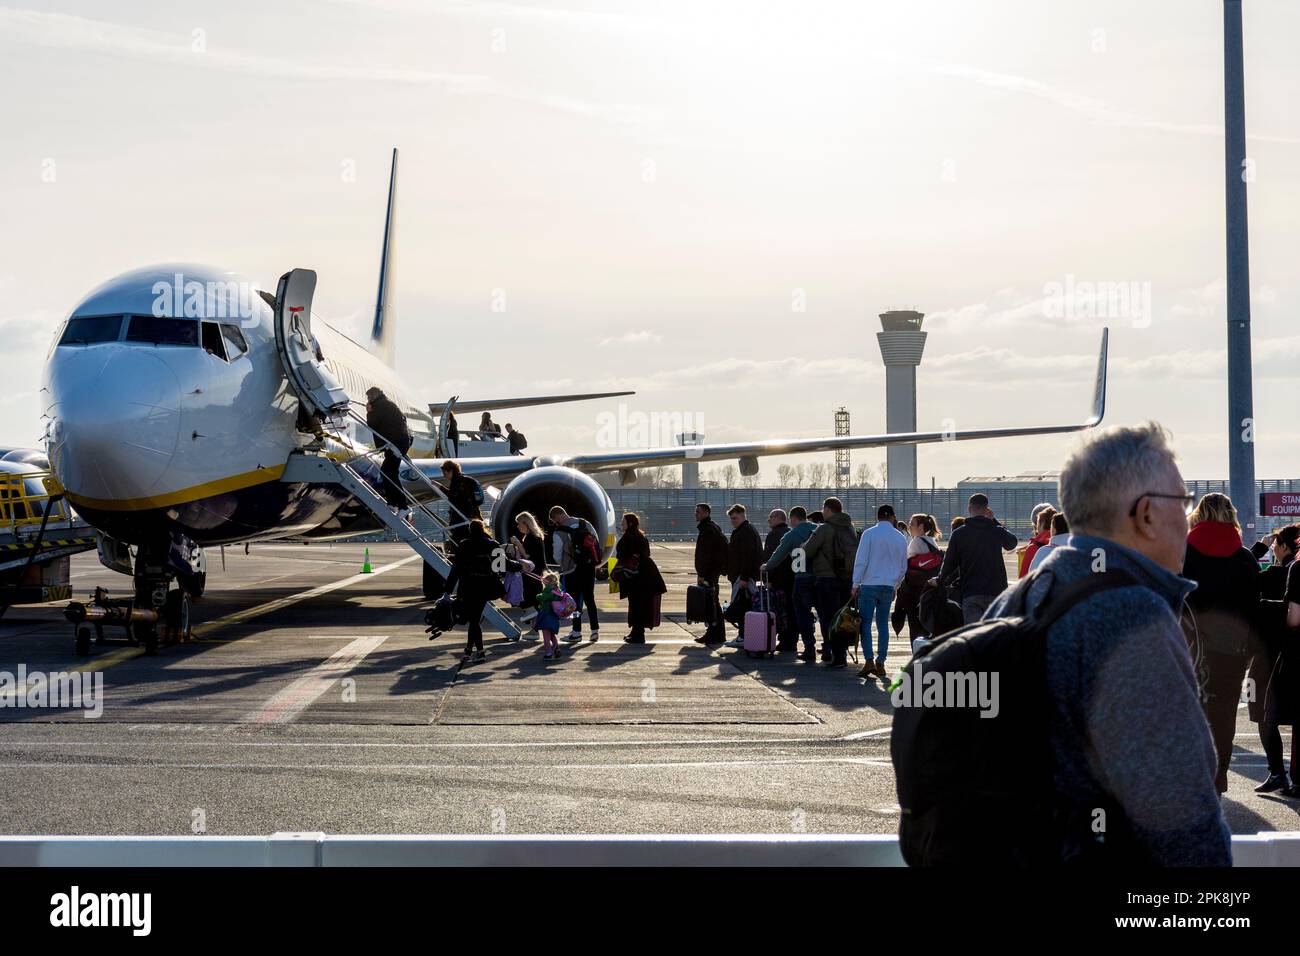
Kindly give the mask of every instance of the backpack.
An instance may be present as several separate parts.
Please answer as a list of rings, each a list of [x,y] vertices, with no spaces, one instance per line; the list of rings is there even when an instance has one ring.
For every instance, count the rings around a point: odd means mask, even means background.
[[[837,525],[832,527],[833,535],[830,543],[831,549],[830,561],[835,576],[841,578],[851,578],[853,565],[856,556],[857,540],[860,536],[852,527],[845,528]]]
[[[484,493],[481,484],[474,478],[467,476],[463,476],[469,484],[471,494],[476,505],[482,505],[484,501]]]
[[[908,865],[995,868],[1060,865],[1065,847],[1095,845],[1098,837],[1088,829],[1089,820],[1059,820],[1054,803],[1054,763],[1049,737],[1051,703],[1046,680],[1046,636],[1053,623],[1067,611],[1101,591],[1133,584],[1133,578],[1122,570],[1093,573],[1066,586],[1053,583],[1045,601],[1028,617],[1025,611],[1028,591],[1038,572],[1023,580],[1012,595],[1005,617],[974,622],[942,636],[918,650],[889,690],[895,706],[890,747],[900,808],[900,849]],[[1108,834],[1124,832],[1118,807],[1108,809]],[[926,701],[940,688],[939,701]]]
[[[527,449],[528,443],[522,432],[517,430],[512,433],[512,443],[515,448],[519,450]]]
[[[553,592],[562,600],[552,603],[552,609],[558,618],[562,620],[571,617],[576,611],[576,601],[573,596],[565,592]]]
[[[595,535],[584,520],[580,519],[578,527],[558,526],[557,530],[569,535],[571,539],[574,562],[577,567],[593,567],[600,562],[601,550]]]

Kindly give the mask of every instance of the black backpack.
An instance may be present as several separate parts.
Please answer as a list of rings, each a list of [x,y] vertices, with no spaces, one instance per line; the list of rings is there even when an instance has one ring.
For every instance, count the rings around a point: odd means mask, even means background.
[[[571,539],[574,562],[577,567],[594,568],[600,558],[600,546],[595,534],[591,531],[585,521],[579,518],[579,525],[575,528],[564,525],[557,525],[556,530],[569,535]]]
[[[1001,867],[1054,866],[1065,861],[1067,847],[1097,843],[1085,820],[1062,820],[1054,801],[1054,760],[1049,739],[1050,702],[1046,674],[1046,634],[1054,622],[1068,610],[1101,591],[1135,583],[1125,571],[1096,572],[1068,585],[1053,585],[1031,618],[1025,614],[1027,594],[1038,573],[1024,579],[1013,594],[1005,617],[974,622],[944,635],[918,650],[891,689],[895,705],[890,746],[900,808],[900,847],[906,863],[915,866]],[[996,716],[983,717],[978,694],[964,706],[942,694],[935,707],[923,698],[926,686],[974,692],[982,681],[996,705]],[[1107,808],[1107,832],[1116,837],[1123,829],[1118,808]]]

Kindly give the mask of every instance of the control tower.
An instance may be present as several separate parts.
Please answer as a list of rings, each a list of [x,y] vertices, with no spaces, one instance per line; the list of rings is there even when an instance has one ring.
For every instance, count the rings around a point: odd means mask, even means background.
[[[924,314],[911,310],[894,310],[880,314],[882,330],[876,334],[886,372],[886,431],[891,432],[914,432],[916,428],[916,369],[921,362],[927,333],[921,330]],[[915,445],[897,445],[887,447],[887,488],[917,488],[917,451]]]

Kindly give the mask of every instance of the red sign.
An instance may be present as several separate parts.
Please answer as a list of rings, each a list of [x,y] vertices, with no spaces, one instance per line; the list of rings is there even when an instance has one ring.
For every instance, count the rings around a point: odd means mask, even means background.
[[[1300,492],[1265,492],[1260,495],[1260,517],[1287,516],[1295,516],[1300,515]]]

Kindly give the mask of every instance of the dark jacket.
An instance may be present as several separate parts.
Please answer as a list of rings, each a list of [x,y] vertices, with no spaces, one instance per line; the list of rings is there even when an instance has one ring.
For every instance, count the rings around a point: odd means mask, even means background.
[[[1260,596],[1260,580],[1258,564],[1250,551],[1243,547],[1239,532],[1230,524],[1205,520],[1198,524],[1189,532],[1182,576],[1197,583],[1187,602],[1195,618],[1196,628],[1203,649],[1211,653],[1244,656],[1250,651],[1253,640],[1253,625],[1257,619]]]
[[[727,570],[728,554],[728,541],[720,526],[709,517],[699,523],[694,555],[694,566],[696,574],[709,580],[718,577]]]
[[[1103,549],[1109,570],[1122,570],[1132,575],[1137,584],[1105,591],[1071,608],[1052,627],[1046,643],[1047,685],[1051,701],[1047,727],[1054,757],[1054,787],[1060,816],[1087,834],[1095,809],[1112,803],[1121,813],[1107,815],[1108,833],[1129,832],[1141,862],[1157,866],[1228,866],[1231,862],[1230,834],[1223,818],[1215,782],[1218,760],[1200,702],[1198,686],[1177,615],[1194,585],[1129,548],[1107,539],[1075,533],[1068,546],[1055,548],[1042,563],[1027,598],[1031,614],[1049,589],[1092,575],[1094,549]],[[1003,615],[1014,592],[1006,591],[993,602],[984,619]]]
[[[763,555],[763,544],[757,531],[747,519],[733,531],[728,542],[727,567],[727,576],[733,582],[740,580],[758,581]]]
[[[962,600],[975,596],[996,596],[1006,589],[1008,581],[1002,552],[1014,550],[1018,542],[1016,536],[994,519],[981,515],[968,517],[965,523],[953,531],[938,578],[944,585],[956,584]]]
[[[1300,573],[1292,573],[1299,564],[1293,559],[1284,565],[1272,565],[1260,573],[1261,596],[1260,609],[1256,624],[1256,633],[1259,639],[1249,673],[1254,680],[1255,700],[1249,704],[1250,718],[1259,723],[1267,708],[1273,708],[1275,723],[1294,726],[1300,716],[1300,635],[1286,626],[1286,610],[1288,599],[1300,602]]]
[[[455,587],[459,597],[468,604],[474,605],[499,598],[504,595],[504,586],[500,576],[493,570],[493,562],[500,545],[490,536],[477,537],[472,535],[456,550],[452,560],[452,571],[447,584],[448,591]]]
[[[451,504],[467,519],[482,518],[476,498],[475,491],[477,485],[476,480],[463,474],[455,476],[445,490]],[[454,523],[460,522],[460,518],[452,513],[451,518]]]
[[[771,560],[785,535],[791,530],[789,525],[783,522],[774,528],[770,529],[764,541],[763,556],[763,562],[768,565],[767,570],[768,583],[775,589],[792,592],[794,577],[789,556],[774,565]]]
[[[667,589],[661,573],[651,556],[650,542],[643,533],[630,533],[622,535],[615,547],[616,564],[614,574],[618,579],[619,595],[622,600],[642,599],[636,604],[629,603],[629,615],[633,614],[634,608],[644,611],[640,620],[633,620],[629,616],[629,626],[653,627],[650,601],[656,595],[665,593]],[[618,568],[634,571],[630,576],[624,576]]]
[[[841,512],[832,515],[816,527],[804,547],[808,567],[815,578],[839,578],[846,581],[851,581],[858,539],[850,514]]]
[[[527,446],[527,441],[524,435],[518,430],[512,430],[507,437],[510,454],[522,454],[523,450]]]
[[[395,446],[404,451],[410,447],[412,440],[406,418],[395,403],[385,395],[381,394],[370,402],[371,406],[367,413],[366,422],[369,428]]]

